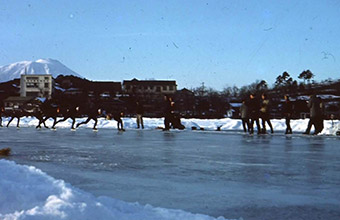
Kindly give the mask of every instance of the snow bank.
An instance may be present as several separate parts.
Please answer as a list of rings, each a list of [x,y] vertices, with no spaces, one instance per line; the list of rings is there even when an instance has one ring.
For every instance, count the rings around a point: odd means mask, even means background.
[[[219,126],[221,130],[228,131],[232,130],[241,131],[243,130],[241,120],[226,118],[221,119],[181,119],[182,124],[187,128],[185,129],[191,129],[191,127],[202,128],[206,130],[216,130]],[[324,129],[321,135],[335,135],[336,131],[340,130],[340,124],[338,121],[324,120]],[[164,127],[164,118],[143,118],[144,122],[145,129],[155,129],[159,127]],[[303,132],[306,130],[309,119],[300,119],[298,120],[291,120],[291,126],[294,132]],[[116,121],[112,120],[107,120],[104,118],[99,118],[97,128],[117,129],[117,125]],[[286,128],[285,121],[284,119],[272,119],[271,122],[274,128],[274,132],[284,132]],[[21,119],[20,126],[25,127],[35,127],[38,123],[38,119],[30,117],[26,117]],[[136,124],[136,118],[123,118],[124,128],[127,129],[135,129],[137,125]],[[72,123],[71,119],[57,124],[56,128],[70,128]],[[85,127],[92,128],[94,123],[95,122],[91,121],[86,125],[81,126],[80,129]],[[52,126],[54,120],[50,119],[47,122],[47,126]],[[16,126],[17,119],[14,119],[10,126]],[[3,124],[6,125],[9,119],[7,118],[3,118]],[[76,123],[86,120],[86,118],[78,118]]]
[[[107,197],[95,197],[90,194],[75,188],[61,180],[54,179],[35,167],[29,166],[18,165],[14,162],[5,160],[0,160],[0,219],[4,220],[27,219],[70,219],[75,220],[79,219],[83,220],[90,219],[129,220],[140,220],[144,219],[151,220],[168,220],[172,219],[199,220],[210,220],[217,219],[206,215],[189,213],[181,210],[175,210],[160,208],[156,208],[149,205],[143,206],[137,203],[129,203]],[[218,220],[223,220],[223,217],[219,217]]]

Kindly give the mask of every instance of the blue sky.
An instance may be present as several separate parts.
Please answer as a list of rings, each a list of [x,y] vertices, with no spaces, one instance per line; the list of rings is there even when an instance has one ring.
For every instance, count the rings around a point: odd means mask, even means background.
[[[219,1],[183,0],[148,0],[108,1],[30,0],[0,0],[0,66],[19,61],[46,58],[57,59],[76,72],[91,80],[109,80],[120,81],[124,79],[176,79],[179,88],[191,88],[200,86],[203,81],[206,86],[221,90],[226,86],[240,86],[264,79],[271,85],[277,76],[287,70],[295,80],[304,69],[309,69],[315,74],[318,81],[330,78],[340,79],[340,0],[302,0],[298,1],[282,0],[223,0]]]

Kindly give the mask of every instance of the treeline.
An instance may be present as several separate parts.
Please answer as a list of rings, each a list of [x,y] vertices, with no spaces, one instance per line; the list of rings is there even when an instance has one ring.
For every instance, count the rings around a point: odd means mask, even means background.
[[[276,77],[274,84],[270,85],[264,80],[258,80],[248,85],[245,85],[241,87],[233,86],[227,86],[222,91],[218,91],[212,88],[205,87],[203,83],[202,86],[193,89],[195,96],[198,100],[207,97],[209,103],[215,102],[212,100],[220,100],[215,103],[215,108],[218,102],[221,106],[224,100],[231,110],[232,106],[231,103],[239,103],[249,98],[249,94],[257,94],[258,98],[259,98],[261,94],[266,93],[272,101],[273,105],[271,111],[272,118],[278,118],[282,117],[281,106],[283,102],[283,95],[289,95],[294,101],[294,118],[302,118],[308,116],[309,111],[307,107],[306,101],[309,95],[315,94],[318,95],[327,95],[326,104],[326,113],[329,115],[334,114],[336,118],[339,118],[340,106],[340,81],[329,79],[318,82],[314,80],[315,75],[309,70],[303,70],[295,79],[286,71]],[[238,118],[238,113],[234,111],[231,117]],[[210,107],[214,107],[213,103]]]
[[[225,87],[222,91],[207,87],[203,84],[198,87],[190,89],[185,89],[178,90],[171,95],[175,103],[175,109],[182,117],[201,118],[222,118],[227,116],[237,118],[239,116],[234,104],[240,103],[245,99],[249,98],[249,93],[257,94],[258,99],[263,92],[267,94],[273,104],[271,111],[272,118],[281,118],[281,105],[283,102],[283,95],[287,94],[294,100],[295,112],[295,118],[306,117],[301,114],[309,113],[306,104],[309,95],[314,94],[321,95],[325,94],[332,95],[327,101],[326,110],[329,114],[335,114],[339,119],[340,99],[332,99],[336,96],[340,97],[340,81],[328,79],[320,82],[314,80],[315,75],[309,70],[304,70],[295,79],[286,71],[276,77],[274,85],[270,85],[264,80],[258,80],[252,83],[240,87],[234,86]],[[120,83],[112,82],[95,82],[72,76],[64,76],[60,75],[55,80],[55,90],[52,97],[60,102],[85,104],[90,98],[104,109],[111,109],[115,111],[123,111],[127,116],[131,115],[135,115],[137,101],[143,104],[145,111],[145,116],[152,117],[163,117],[163,94],[159,93],[151,93],[145,94],[137,93],[127,94],[122,88]],[[19,95],[20,80],[13,80],[5,83],[0,83],[0,102],[9,96],[15,96]]]
[[[240,87],[235,86],[229,87],[224,88],[220,93],[228,97],[233,100],[241,100],[246,97],[251,93],[257,93],[259,94],[265,92],[272,94],[274,97],[279,96],[283,96],[283,94],[287,94],[293,97],[304,95],[309,95],[315,93],[323,94],[340,95],[340,81],[338,80],[327,79],[320,82],[316,82],[316,81],[312,79],[316,76],[309,70],[304,70],[297,76],[298,80],[295,79],[286,71],[281,74],[277,76],[274,84],[270,86],[265,80],[258,80],[248,85]]]

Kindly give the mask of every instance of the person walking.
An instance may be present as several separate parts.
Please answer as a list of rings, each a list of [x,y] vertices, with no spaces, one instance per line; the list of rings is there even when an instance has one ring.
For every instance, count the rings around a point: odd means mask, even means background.
[[[138,101],[136,103],[136,116],[137,128],[139,129],[141,126],[143,130],[144,129],[143,116],[144,112],[144,108],[142,104]]]
[[[310,131],[312,127],[313,125],[315,130],[313,134],[314,135],[316,135],[320,133],[323,129],[323,111],[322,113],[323,105],[321,99],[322,98],[318,98],[315,94],[310,96],[310,100],[307,102],[307,106],[310,110],[310,119],[308,123],[306,131],[302,134],[310,134]]]
[[[3,116],[5,111],[3,101],[0,100],[0,127],[4,127],[2,125],[2,116]]]
[[[317,97],[320,104],[319,103],[320,109],[320,113],[317,118],[317,122],[315,123],[317,123],[316,134],[317,134],[321,133],[324,127],[324,117],[325,119],[324,110],[324,104],[321,98],[322,97]]]
[[[292,116],[293,108],[292,104],[288,95],[285,95],[284,98],[285,102],[284,102],[282,111],[285,118],[286,128],[285,134],[292,134],[292,129],[290,125],[290,121]]]
[[[164,130],[168,130],[170,129],[170,125],[172,122],[172,115],[174,111],[174,101],[173,103],[172,98],[165,95],[164,98],[165,103],[164,104],[164,126],[165,126]]]
[[[242,100],[242,103],[240,109],[240,114],[242,122],[243,129],[245,133],[249,132],[250,131],[249,118],[249,113],[247,104],[245,100]]]
[[[249,133],[252,134],[254,133],[254,122],[256,122],[257,129],[257,133],[260,134],[261,134],[261,129],[259,121],[259,113],[260,107],[259,102],[256,98],[254,93],[253,93],[248,97],[250,98],[248,102],[249,113],[250,123],[250,129]]]
[[[264,92],[261,96],[261,103],[260,112],[260,116],[262,123],[262,129],[261,133],[264,134],[266,134],[266,123],[268,124],[271,130],[271,133],[274,133],[273,127],[270,121],[270,101],[265,93]]]

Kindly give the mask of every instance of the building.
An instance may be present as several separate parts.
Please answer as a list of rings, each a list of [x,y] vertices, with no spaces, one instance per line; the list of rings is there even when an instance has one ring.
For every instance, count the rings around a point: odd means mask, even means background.
[[[184,88],[180,90],[179,90],[175,93],[174,98],[176,109],[177,112],[181,114],[182,117],[192,117],[195,113],[195,97],[194,92],[185,88]]]
[[[121,82],[103,81],[89,81],[84,87],[84,88],[87,92],[89,97],[97,97],[103,99],[114,98],[119,94],[121,94],[122,90]]]
[[[19,96],[20,94],[20,79],[15,79],[13,80],[1,83],[0,84],[0,102],[4,100],[6,98],[10,96]]]
[[[170,94],[168,95],[174,94],[177,90],[177,88],[176,81],[172,80],[138,80],[134,78],[135,79],[129,80],[124,80],[123,83],[123,92],[130,94],[143,95],[151,94],[155,95],[164,94]]]
[[[19,109],[26,109],[31,107],[32,105],[33,107],[34,99],[33,97],[25,97],[15,96],[11,96],[3,100],[4,104],[4,109],[5,111],[9,111]]]
[[[122,87],[121,82],[105,81],[91,81],[74,76],[65,76],[59,75],[55,80],[55,87],[58,93],[62,93],[69,96],[81,96],[94,98],[99,99],[105,99],[114,98],[122,92]]]
[[[23,74],[22,76],[21,74],[20,85],[20,96],[23,97],[44,97],[48,98],[51,97],[53,90],[53,80],[52,75],[46,74]]]

